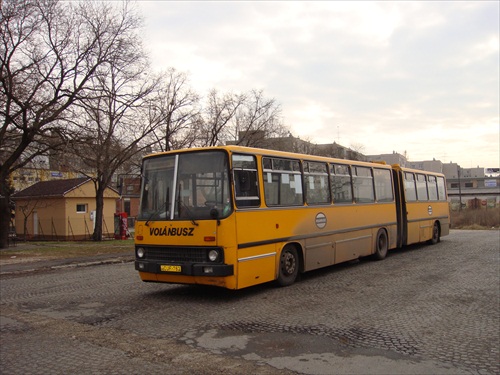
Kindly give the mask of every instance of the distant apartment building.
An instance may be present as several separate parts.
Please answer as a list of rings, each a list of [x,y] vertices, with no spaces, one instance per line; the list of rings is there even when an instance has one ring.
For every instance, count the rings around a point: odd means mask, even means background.
[[[238,140],[230,141],[226,142],[226,145],[235,145],[262,148],[288,152],[292,152],[313,155],[344,159],[367,161],[366,156],[359,152],[343,146],[335,142],[323,144],[317,144],[295,137],[290,132],[289,136],[270,138],[265,137],[265,132],[261,131],[255,131],[249,132],[245,131],[238,134]]]
[[[492,208],[500,206],[500,168],[484,168],[480,167],[472,168],[462,168],[456,163],[443,164],[443,172],[447,178],[448,194],[452,209],[457,209],[466,207],[471,208]]]
[[[83,177],[80,173],[74,172],[63,172],[55,170],[48,169],[32,168],[28,167],[26,168],[18,169],[11,174],[11,183],[15,191],[20,191],[25,189],[33,185],[38,182],[42,182],[46,181],[68,179]]]
[[[406,157],[400,154],[393,150],[392,154],[387,154],[367,155],[366,158],[370,161],[378,162],[380,161],[384,162],[389,165],[397,164],[401,166],[402,167],[408,167],[407,163],[408,163]]]
[[[407,167],[415,169],[428,171],[440,173],[443,173],[443,164],[441,161],[433,159],[434,160],[419,161],[415,162],[411,161],[407,162]]]

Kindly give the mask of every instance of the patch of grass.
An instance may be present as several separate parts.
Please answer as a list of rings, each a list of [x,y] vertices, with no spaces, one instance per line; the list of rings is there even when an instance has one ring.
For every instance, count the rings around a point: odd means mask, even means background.
[[[0,250],[0,260],[10,259],[14,257],[19,258],[59,259],[92,256],[104,254],[123,253],[130,252],[132,255],[134,251],[134,241],[130,239],[128,240],[114,240],[97,242],[89,241],[83,241],[75,242],[71,241],[51,242],[18,242],[16,246]]]
[[[453,229],[477,229],[481,230],[488,229],[500,229],[500,208],[481,209],[467,209],[460,211],[451,211],[451,223]]]

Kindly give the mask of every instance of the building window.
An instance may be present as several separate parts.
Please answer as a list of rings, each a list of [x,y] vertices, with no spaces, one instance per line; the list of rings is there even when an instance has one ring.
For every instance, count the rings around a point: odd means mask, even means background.
[[[451,188],[459,188],[459,184],[457,183],[451,183]]]
[[[466,188],[473,188],[474,186],[472,182],[466,182],[465,185]]]
[[[76,207],[76,212],[79,213],[86,213],[87,211],[87,204],[77,204]]]

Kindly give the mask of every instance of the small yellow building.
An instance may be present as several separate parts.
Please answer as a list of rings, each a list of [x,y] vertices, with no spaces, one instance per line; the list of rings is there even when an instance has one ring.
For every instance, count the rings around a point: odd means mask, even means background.
[[[76,179],[56,180],[39,182],[15,194],[12,198],[16,204],[15,215],[15,222],[16,234],[19,239],[76,240],[89,239],[94,231],[94,225],[96,205],[94,184],[91,179],[85,178],[74,178]],[[108,187],[105,191],[104,198],[103,221],[103,237],[112,237],[114,233],[114,215],[116,208],[116,200],[120,198],[117,191]]]

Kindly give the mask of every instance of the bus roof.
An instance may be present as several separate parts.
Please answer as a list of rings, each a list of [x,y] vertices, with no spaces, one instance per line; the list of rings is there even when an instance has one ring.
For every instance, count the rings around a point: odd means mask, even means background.
[[[233,145],[228,145],[224,146],[219,146],[201,147],[185,149],[181,149],[164,152],[161,152],[147,155],[143,158],[154,158],[163,155],[167,155],[179,153],[194,152],[200,151],[221,150],[233,153],[239,153],[266,156],[271,156],[292,159],[298,159],[308,161],[314,161],[335,163],[348,164],[354,164],[362,166],[369,166],[371,167],[376,166],[379,168],[390,169],[391,166],[375,161],[371,161],[367,162],[348,159],[344,159],[322,156],[282,151],[267,149]]]

